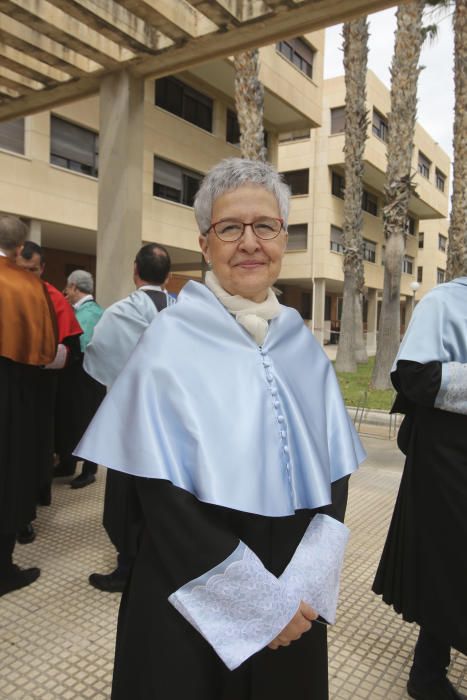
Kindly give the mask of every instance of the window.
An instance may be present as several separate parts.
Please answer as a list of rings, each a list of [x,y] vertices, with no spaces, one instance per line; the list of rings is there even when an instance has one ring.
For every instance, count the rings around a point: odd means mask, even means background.
[[[238,146],[240,143],[240,129],[237,117],[235,112],[229,109],[227,111],[226,136],[226,141],[234,145]],[[267,151],[268,145],[268,132],[265,130],[263,130],[264,136],[264,146]]]
[[[445,190],[446,177],[437,167],[435,170],[435,182],[436,186],[440,191],[444,192]]]
[[[385,142],[389,141],[388,140],[388,122],[386,118],[380,113],[375,109],[373,109],[372,124],[372,130],[373,134]]]
[[[409,274],[413,274],[413,268],[414,258],[410,256],[406,255],[405,255],[403,259],[402,271],[405,273]]]
[[[94,177],[98,177],[98,134],[88,129],[69,122],[53,115],[51,115],[51,140],[50,163]]]
[[[377,217],[378,211],[378,198],[374,195],[366,190],[363,190],[362,199],[362,209],[367,212]]]
[[[416,232],[416,221],[413,217],[409,216],[407,217],[406,226],[406,234],[408,235],[415,236]]]
[[[194,89],[182,82],[172,77],[167,77],[156,80],[156,89],[155,104],[160,107],[174,114],[207,131],[212,132],[213,103],[212,99]]]
[[[25,151],[24,141],[25,123],[23,117],[9,121],[0,123],[0,148],[13,152],[23,154]]]
[[[363,239],[362,251],[362,255],[364,260],[370,262],[376,262],[376,243],[367,239]]]
[[[289,186],[291,190],[291,195],[301,195],[309,193],[309,169],[302,169],[304,170],[287,171],[282,173],[284,180]]]
[[[441,284],[445,282],[445,270],[441,269],[442,268],[437,268],[437,284]]]
[[[423,249],[424,247],[424,234],[423,232],[419,232],[418,239],[418,247],[419,249]]]
[[[301,129],[303,130],[298,130],[290,132],[284,132],[279,135],[279,142],[282,143],[291,142],[310,138],[310,129]]]
[[[422,283],[423,279],[423,267],[419,267],[421,266],[417,267],[417,282]]]
[[[344,132],[345,126],[345,107],[344,106],[331,109],[331,134],[341,133]]]
[[[333,195],[339,197],[343,199],[345,190],[345,177],[334,171],[332,171],[332,186],[331,190]]]
[[[429,180],[430,173],[431,161],[419,150],[418,157],[418,170],[421,175]]]
[[[343,253],[344,249],[343,230],[337,226],[331,225],[330,236],[330,250],[339,253]]]
[[[276,45],[277,50],[297,67],[302,72],[310,78],[313,78],[313,64],[315,51],[306,41],[299,37],[298,38],[283,40]]]
[[[240,129],[237,118],[236,113],[229,109],[227,111],[226,140],[226,141],[230,143],[235,145],[239,145],[240,141]]]
[[[384,267],[385,261],[386,248],[383,244],[381,254],[381,265],[383,265]]]
[[[307,249],[308,226],[305,222],[304,224],[292,224],[288,226],[288,235],[287,250],[303,250]]]
[[[439,233],[438,236],[438,248],[439,250],[444,252],[446,251],[447,241],[447,237]]]
[[[194,198],[203,177],[199,172],[192,171],[158,157],[154,157],[154,172],[153,195],[159,197],[190,206],[192,206]]]

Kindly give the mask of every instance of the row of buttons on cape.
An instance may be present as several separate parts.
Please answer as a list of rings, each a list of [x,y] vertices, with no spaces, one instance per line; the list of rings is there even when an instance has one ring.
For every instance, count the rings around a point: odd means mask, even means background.
[[[278,396],[278,391],[271,368],[271,362],[268,357],[267,352],[262,348],[259,349],[262,356],[263,365],[273,401],[273,405],[278,423],[280,427],[280,436],[282,444],[284,467],[286,469],[289,482],[291,479],[289,457],[289,448],[287,442],[287,434],[285,418],[281,410],[281,405]]]

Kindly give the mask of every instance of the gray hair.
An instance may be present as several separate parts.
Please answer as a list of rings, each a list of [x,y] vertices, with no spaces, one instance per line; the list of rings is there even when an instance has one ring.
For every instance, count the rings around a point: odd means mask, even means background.
[[[211,217],[213,204],[216,198],[227,192],[242,186],[251,184],[261,186],[274,195],[277,201],[281,217],[284,221],[284,227],[287,227],[290,191],[288,185],[283,181],[281,176],[271,164],[265,162],[235,158],[229,158],[223,160],[212,168],[204,178],[194,200],[194,212],[200,232],[204,234],[208,231],[211,224]]]
[[[0,249],[7,251],[11,251],[24,243],[28,235],[28,227],[17,217],[9,215],[2,215],[0,218]]]
[[[67,281],[68,285],[74,284],[81,292],[89,294],[93,294],[94,284],[93,277],[88,271],[82,270],[74,270],[68,277]]]

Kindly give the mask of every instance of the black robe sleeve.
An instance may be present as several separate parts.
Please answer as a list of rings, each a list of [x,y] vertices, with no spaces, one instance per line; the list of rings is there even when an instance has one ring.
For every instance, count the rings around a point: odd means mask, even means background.
[[[211,645],[230,669],[235,668],[274,639],[293,617],[302,599],[313,605],[324,618],[333,621],[337,592],[334,582],[340,569],[348,529],[332,517],[322,514],[315,516],[283,574],[278,579],[265,567],[259,557],[231,529],[228,509],[202,503],[191,494],[163,480],[138,478],[136,484],[145,523],[146,535],[157,554],[160,575],[165,579],[169,602]],[[319,571],[319,594],[313,591],[315,571]],[[315,596],[322,610],[309,598]],[[326,588],[327,580],[330,588],[329,604]]]

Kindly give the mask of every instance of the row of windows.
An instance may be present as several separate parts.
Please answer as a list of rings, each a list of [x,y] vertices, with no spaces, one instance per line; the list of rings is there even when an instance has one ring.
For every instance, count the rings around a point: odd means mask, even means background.
[[[375,216],[378,216],[378,200],[377,196],[364,189],[362,196],[362,209],[367,212]],[[332,177],[331,190],[333,195],[343,199],[345,191],[345,180],[344,176],[332,170]]]
[[[96,177],[98,173],[98,134],[91,130],[51,115],[51,162],[62,167]],[[156,91],[155,104],[164,109],[207,131],[212,132],[213,120],[213,100],[171,76],[156,81]],[[24,117],[12,121],[0,123],[0,147],[21,154],[25,153],[24,134]],[[226,132],[226,141],[238,146],[240,139],[240,130],[235,112],[227,109]],[[265,147],[268,143],[267,132],[265,132]]]
[[[446,272],[445,270],[441,268],[437,268],[437,284],[441,284],[445,282],[446,276]],[[423,278],[423,267],[417,267],[417,281],[422,284]]]
[[[389,126],[388,120],[379,112],[374,108],[372,114],[372,133],[377,137],[386,143],[388,142]],[[343,133],[345,129],[345,107],[342,106],[331,109],[331,134]],[[427,179],[430,179],[430,175],[432,167],[432,163],[422,151],[418,151],[418,172]],[[439,168],[435,168],[435,185],[440,191],[445,192],[446,176]]]
[[[447,248],[448,237],[440,233],[438,235],[438,250],[443,251],[441,252],[446,252]],[[424,249],[424,233],[419,231],[418,244],[419,249]]]
[[[344,245],[344,234],[342,229],[331,224],[330,237],[330,250],[339,253],[344,253],[345,246]],[[373,241],[366,239],[362,239],[362,255],[364,260],[370,262],[376,262],[376,250],[377,244]]]
[[[374,108],[372,114],[372,133],[383,141],[387,143],[388,139],[389,127],[388,121],[379,111]],[[341,133],[345,131],[345,106],[339,106],[330,110],[331,114],[331,134]]]
[[[302,72],[310,78],[313,78],[313,64],[316,51],[303,39],[299,37],[292,39],[282,40],[276,45],[276,49],[291,62]]]

